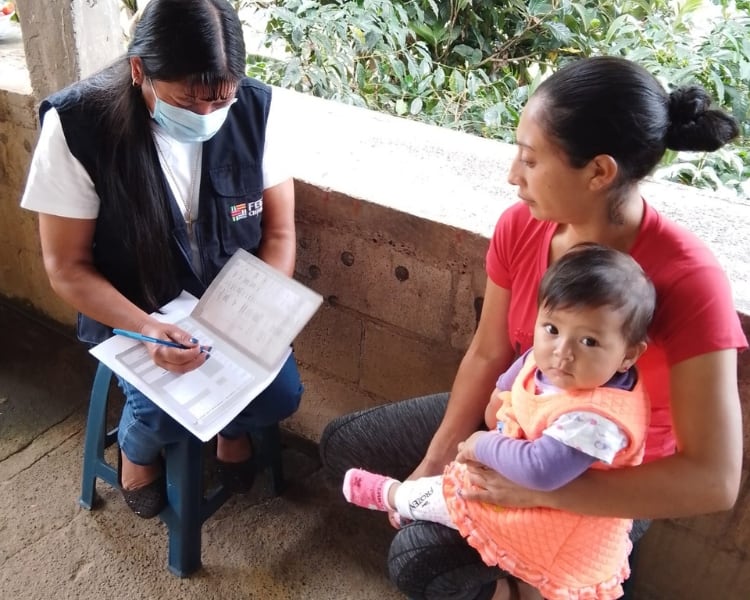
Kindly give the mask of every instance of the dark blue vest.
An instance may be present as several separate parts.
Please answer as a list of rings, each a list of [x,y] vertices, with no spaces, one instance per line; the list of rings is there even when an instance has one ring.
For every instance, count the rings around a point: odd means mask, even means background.
[[[186,226],[176,201],[166,183],[174,225],[172,239],[174,251],[174,268],[180,287],[199,297],[229,258],[239,247],[255,254],[260,244],[263,184],[262,166],[266,126],[271,99],[271,88],[255,80],[243,79],[238,86],[237,101],[230,110],[226,122],[215,136],[203,144],[198,219],[193,226],[198,244],[202,271],[200,278],[193,268]],[[40,119],[53,106],[58,112],[68,148],[90,175],[101,202],[92,247],[94,265],[122,294],[143,308],[140,292],[138,271],[132,256],[121,243],[121,225],[111,216],[111,204],[100,186],[98,160],[103,154],[99,149],[107,145],[107,133],[100,124],[100,111],[86,100],[83,85],[78,83],[47,97],[40,106]],[[78,338],[86,342],[98,343],[112,335],[109,328],[79,313],[78,324]],[[168,297],[159,300],[162,305],[172,298]]]

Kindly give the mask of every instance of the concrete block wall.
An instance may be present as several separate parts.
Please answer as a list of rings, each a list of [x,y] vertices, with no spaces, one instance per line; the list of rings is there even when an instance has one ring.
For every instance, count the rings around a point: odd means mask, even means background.
[[[324,295],[326,303],[294,344],[307,389],[301,410],[286,426],[315,441],[332,415],[429,392],[447,390],[476,323],[484,286],[484,252],[498,214],[516,198],[514,190],[503,181],[514,147],[277,90],[276,101],[287,103],[290,138],[289,169],[297,179],[298,250],[297,277]],[[635,596],[640,600],[710,598],[745,600],[750,586],[750,352],[741,355],[739,369],[745,437],[743,488],[734,511],[697,518],[661,521],[653,525],[641,546]],[[4,89],[0,95],[0,294],[72,327],[73,315],[50,291],[42,267],[34,216],[17,208],[36,135],[35,97]],[[644,185],[644,195],[663,213],[697,232],[712,248],[732,279],[738,311],[750,315],[749,246],[736,242],[750,235],[750,208],[690,188],[650,182]],[[744,318],[745,331],[750,335],[750,320]]]
[[[43,267],[37,229],[37,220],[35,215],[21,209],[18,204],[20,200],[31,156],[38,134],[35,102],[33,96],[0,89],[0,294],[19,299],[22,303],[32,305],[54,319],[72,323],[73,312],[54,297]]]
[[[471,338],[477,317],[476,302],[482,296],[485,279],[483,261],[487,240],[442,224],[430,222],[400,211],[383,210],[381,206],[298,182],[296,187],[298,200],[297,213],[298,241],[297,277],[323,295],[326,303],[295,343],[296,356],[305,365],[308,377],[338,380],[340,393],[328,394],[324,402],[307,403],[310,396],[316,397],[324,387],[310,383],[302,410],[289,424],[308,434],[312,422],[316,439],[330,416],[370,405],[449,389],[459,362]]]
[[[750,351],[740,355],[738,375],[743,419],[744,443],[744,456],[741,488],[735,508],[731,511],[690,518],[661,520],[654,523],[644,538],[639,550],[636,583],[636,596],[637,600],[696,599],[747,600],[750,596]],[[750,338],[750,318],[742,315],[743,332]]]

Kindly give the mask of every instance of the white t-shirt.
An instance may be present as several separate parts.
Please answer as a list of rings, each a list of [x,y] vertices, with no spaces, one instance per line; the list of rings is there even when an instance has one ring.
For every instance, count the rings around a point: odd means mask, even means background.
[[[616,454],[628,446],[628,438],[624,431],[612,420],[591,411],[573,411],[559,416],[543,433],[568,446],[583,452],[607,464],[612,464]],[[539,395],[555,394],[562,392],[559,388],[543,380],[540,376],[541,371],[537,370],[535,377],[536,390]]]
[[[568,446],[583,452],[608,464],[612,464],[616,454],[627,446],[628,438],[616,423],[596,413],[588,411],[577,411],[563,414],[544,430],[543,434],[551,437]]]
[[[46,114],[31,164],[27,182],[21,202],[23,208],[46,214],[79,219],[97,219],[100,202],[92,181],[84,167],[71,153],[66,142],[59,117],[55,109],[51,108]],[[195,179],[200,180],[200,157],[196,155],[202,152],[202,143],[181,143],[168,136],[156,123],[152,121],[152,129],[161,164],[173,194],[179,199],[189,199],[193,208],[191,214],[193,221],[198,217],[197,205],[198,185],[190,185]],[[279,103],[274,95],[271,102],[267,124],[262,168],[264,189],[275,186],[291,177],[290,166],[285,154],[286,136],[283,102]],[[186,213],[182,202],[178,200],[181,210]],[[164,168],[165,159],[170,167]]]

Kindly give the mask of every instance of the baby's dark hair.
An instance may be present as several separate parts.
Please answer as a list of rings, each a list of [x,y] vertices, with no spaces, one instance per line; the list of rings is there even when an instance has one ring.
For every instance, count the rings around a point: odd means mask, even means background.
[[[623,313],[623,334],[630,345],[646,341],[648,329],[655,309],[656,295],[653,284],[636,261],[629,255],[598,244],[585,243],[576,245],[548,268],[541,281],[538,296],[538,307],[550,310],[577,308],[589,308],[608,307]]]

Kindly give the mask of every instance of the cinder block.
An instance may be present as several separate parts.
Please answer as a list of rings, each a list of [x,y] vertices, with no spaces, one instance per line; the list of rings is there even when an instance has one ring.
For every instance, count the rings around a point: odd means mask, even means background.
[[[743,471],[742,482],[737,502],[733,513],[734,517],[730,527],[730,539],[734,548],[743,553],[746,557],[750,557],[750,466],[746,462],[746,467]]]
[[[750,374],[747,379],[744,378],[739,381],[739,391],[742,416],[743,434],[743,456],[745,465],[750,465]],[[741,362],[750,361],[750,352],[747,351],[740,355]]]
[[[400,400],[426,394],[449,391],[463,353],[447,348],[438,347],[428,340],[421,340],[407,337],[394,330],[383,327],[373,323],[367,323],[365,329],[365,337],[360,388],[390,401]]]
[[[451,327],[451,347],[464,352],[468,347],[475,332],[481,310],[481,306],[486,282],[486,275],[483,264],[479,267],[457,275],[456,296],[453,308]]]
[[[307,285],[316,289],[314,283],[317,278],[316,270],[310,267],[317,267],[320,261],[320,237],[315,229],[301,224],[296,225],[297,244],[295,270],[295,277]]]
[[[738,359],[738,381],[743,423],[743,434],[744,465],[750,466],[750,351],[739,352]],[[746,337],[750,339],[750,315],[739,314],[740,320]]]
[[[311,366],[316,370],[330,374],[355,384],[359,379],[360,359],[362,347],[363,327],[360,319],[353,313],[338,309],[325,302],[294,342],[295,354],[300,362]]]
[[[455,303],[455,293],[453,287],[453,274],[444,268],[438,268],[413,258],[391,252],[382,257],[379,267],[365,293],[365,303],[373,317],[413,333],[448,345],[450,339],[451,317]]]
[[[302,181],[295,180],[295,191],[297,200],[296,219],[298,227],[308,226],[317,232],[322,228],[331,228],[340,232],[349,232],[361,239],[372,239],[390,244],[401,253],[412,255],[435,265],[449,265],[468,261],[483,260],[487,250],[488,236],[500,211],[488,218],[483,215],[481,220],[483,235],[472,229],[447,225],[451,220],[448,216],[455,217],[464,212],[454,210],[444,219],[421,218],[408,212],[408,201],[404,200],[405,211],[386,203],[364,200],[331,190],[318,188]]]
[[[750,571],[747,567],[745,554],[737,551],[732,552],[718,549],[706,539],[692,531],[677,527],[666,521],[660,521],[653,524],[640,545],[636,571],[635,596],[639,600],[714,600],[747,600],[750,583]]]
[[[356,386],[342,381],[336,378],[318,372],[302,365],[300,369],[300,373],[305,390],[299,410],[283,422],[283,426],[308,439],[319,442],[321,434],[324,428],[334,417],[380,404],[383,400],[363,391]]]
[[[332,230],[317,231],[320,241],[317,248],[309,248],[299,259],[310,264],[300,263],[298,270],[310,278],[309,285],[327,298],[330,302],[434,340],[449,343],[451,316],[454,304],[453,274],[449,270],[433,266],[396,250],[389,243],[383,243],[375,238],[363,239],[348,232],[342,233]]]
[[[686,518],[672,519],[669,520],[674,526],[683,529],[691,535],[711,540],[711,543],[723,548],[727,548],[728,544],[731,544],[730,528],[735,516],[734,511],[723,511],[723,512]]]
[[[298,278],[326,296],[334,298],[340,304],[379,320],[464,350],[471,336],[475,320],[475,298],[483,293],[485,282],[484,262],[488,241],[484,236],[438,222],[420,218],[376,203],[364,201],[297,181]]]

